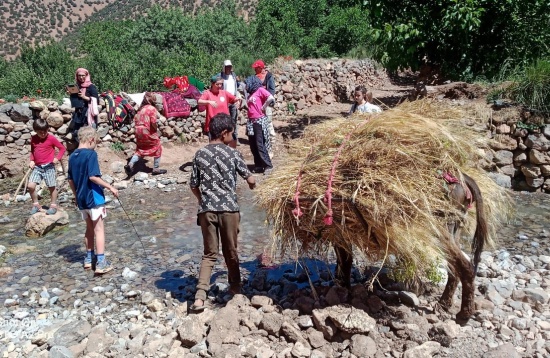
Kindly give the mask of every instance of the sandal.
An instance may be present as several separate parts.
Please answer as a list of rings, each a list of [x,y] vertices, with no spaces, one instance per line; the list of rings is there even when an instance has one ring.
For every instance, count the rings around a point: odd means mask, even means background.
[[[204,310],[206,307],[206,306],[203,302],[203,305],[198,306],[193,303],[189,308],[190,312],[196,312],[196,313],[204,311]]]
[[[152,175],[157,175],[166,174],[167,172],[167,170],[163,169],[159,169],[157,170],[153,170]]]
[[[57,205],[50,205],[49,209],[46,211],[46,215],[55,215],[57,212]]]
[[[30,215],[33,215],[39,212],[40,210],[41,212],[41,207],[36,205],[33,205],[33,206],[30,212]]]
[[[133,173],[133,167],[132,167],[129,165],[125,165],[124,167],[125,173],[128,175],[126,176],[131,176]]]

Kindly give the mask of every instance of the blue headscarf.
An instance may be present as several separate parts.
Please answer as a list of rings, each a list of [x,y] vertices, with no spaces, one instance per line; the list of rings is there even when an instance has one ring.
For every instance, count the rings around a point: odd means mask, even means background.
[[[258,77],[254,76],[250,76],[246,78],[245,82],[246,86],[246,90],[249,95],[251,95],[261,87],[263,86],[262,82],[261,81]]]

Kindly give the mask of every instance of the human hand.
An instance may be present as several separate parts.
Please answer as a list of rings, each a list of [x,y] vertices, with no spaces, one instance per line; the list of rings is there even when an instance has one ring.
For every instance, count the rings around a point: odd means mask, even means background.
[[[35,167],[35,162],[34,161],[30,161],[29,164],[29,168],[32,169]]]
[[[254,182],[252,183],[248,183],[248,185],[251,190],[255,189],[256,185],[256,183]]]
[[[117,199],[119,197],[119,193],[118,189],[115,188],[111,186],[109,189],[113,194]]]
[[[217,108],[218,106],[217,102],[213,101],[210,101],[210,105],[214,108]]]

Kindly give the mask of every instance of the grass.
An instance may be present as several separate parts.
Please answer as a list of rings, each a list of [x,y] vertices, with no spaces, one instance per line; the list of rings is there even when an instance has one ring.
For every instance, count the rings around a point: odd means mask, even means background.
[[[112,150],[116,152],[121,152],[125,150],[124,146],[122,142],[112,142],[110,146],[111,150]]]
[[[526,107],[531,110],[541,112],[547,116],[550,116],[550,59],[540,59],[528,66],[520,66],[509,69],[505,67],[500,76],[501,82],[508,81],[497,87],[489,93],[488,100],[494,100],[502,98],[508,99]]]

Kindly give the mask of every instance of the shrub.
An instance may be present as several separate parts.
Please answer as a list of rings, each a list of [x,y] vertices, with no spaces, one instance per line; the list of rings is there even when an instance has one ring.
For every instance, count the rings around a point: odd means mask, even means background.
[[[511,81],[506,85],[502,85],[493,90],[487,97],[491,100],[495,100],[499,98],[506,98],[518,103],[532,110],[539,111],[546,116],[550,116],[550,59],[542,59],[535,61],[531,66],[516,66],[510,70],[504,69],[500,76],[502,80]]]

